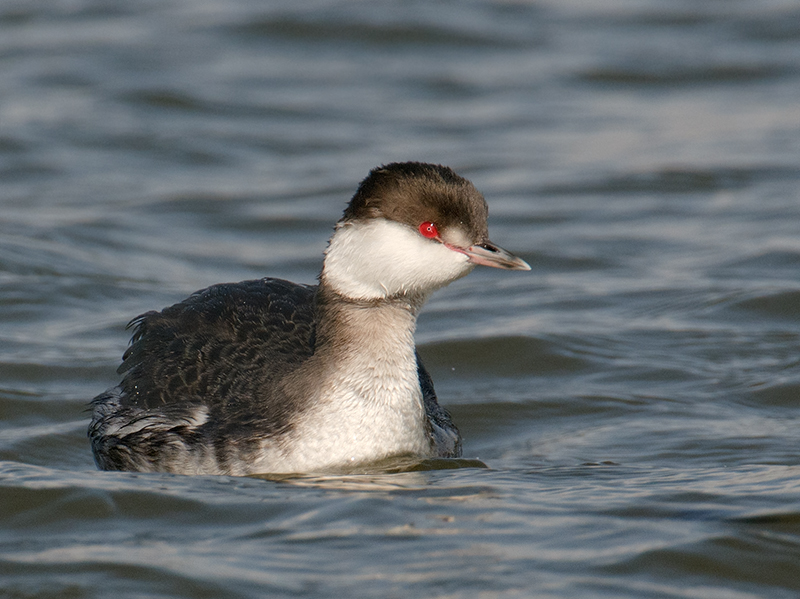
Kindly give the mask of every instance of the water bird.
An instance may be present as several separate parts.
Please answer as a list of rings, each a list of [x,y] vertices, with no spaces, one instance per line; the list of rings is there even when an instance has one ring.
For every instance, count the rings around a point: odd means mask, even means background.
[[[92,399],[92,418],[88,432],[96,465],[105,470],[237,475],[321,472],[396,456],[456,457],[461,455],[461,437],[448,412],[438,404],[432,381],[415,348],[414,335],[418,313],[430,294],[482,265],[512,270],[531,270],[527,263],[488,240],[488,205],[472,183],[445,166],[407,161],[374,168],[358,187],[329,241],[316,287],[272,278],[213,285],[164,310],[147,312],[132,320],[133,335],[118,370],[122,382]]]

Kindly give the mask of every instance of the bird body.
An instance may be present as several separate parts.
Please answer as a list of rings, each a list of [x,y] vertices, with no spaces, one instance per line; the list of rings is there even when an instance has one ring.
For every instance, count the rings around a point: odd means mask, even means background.
[[[472,185],[444,166],[400,162],[376,169],[363,181],[330,239],[318,287],[269,279],[211,286],[160,312],[147,312],[133,321],[134,333],[119,370],[123,382],[95,398],[89,433],[97,466],[109,470],[159,471],[190,474],[233,474],[319,472],[393,456],[459,457],[462,440],[448,413],[438,404],[432,382],[417,353],[414,342],[417,315],[429,294],[482,264],[513,269],[529,269],[526,263],[487,241],[485,201]]]

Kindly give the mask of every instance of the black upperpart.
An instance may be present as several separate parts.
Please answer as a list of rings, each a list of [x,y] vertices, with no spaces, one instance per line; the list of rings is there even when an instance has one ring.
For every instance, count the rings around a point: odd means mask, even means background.
[[[460,227],[475,244],[488,240],[488,208],[482,195],[471,183],[446,166],[415,162],[404,162],[385,165],[372,170],[367,178],[362,181],[343,215],[343,220],[359,220],[380,217],[405,224],[415,229],[423,222],[434,222],[442,232],[449,227]]]

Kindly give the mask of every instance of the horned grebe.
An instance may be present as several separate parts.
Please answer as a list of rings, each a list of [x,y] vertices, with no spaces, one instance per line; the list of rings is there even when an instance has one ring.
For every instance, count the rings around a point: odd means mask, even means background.
[[[488,241],[486,201],[470,182],[443,166],[411,162],[395,163],[374,169],[358,188],[329,241],[317,287],[268,278],[209,287],[160,312],[147,312],[130,322],[135,330],[118,372],[122,383],[95,398],[89,433],[95,460],[100,469],[198,474],[233,474],[319,472],[398,455],[457,457],[461,452],[461,438],[447,411],[438,404],[432,381],[415,350],[414,334],[418,312],[432,292],[469,273],[476,264],[514,270],[531,270],[526,262]]]

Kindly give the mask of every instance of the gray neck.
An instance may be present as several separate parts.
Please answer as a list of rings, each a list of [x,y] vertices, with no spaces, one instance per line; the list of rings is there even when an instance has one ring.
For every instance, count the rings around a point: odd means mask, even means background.
[[[323,281],[317,293],[317,324],[315,352],[298,382],[313,395],[312,402],[294,430],[296,457],[290,468],[305,468],[305,458],[315,465],[372,461],[393,455],[407,454],[426,455],[433,453],[418,376],[413,334],[421,301],[410,302],[407,298],[390,300],[350,301],[329,290]]]
[[[414,355],[415,347],[413,336],[416,328],[417,316],[426,298],[403,295],[398,297],[375,300],[352,300],[344,297],[326,286],[323,276],[316,298],[318,312],[315,351],[319,355],[332,353],[337,361],[347,361],[358,357],[372,363],[406,361],[409,355]]]

